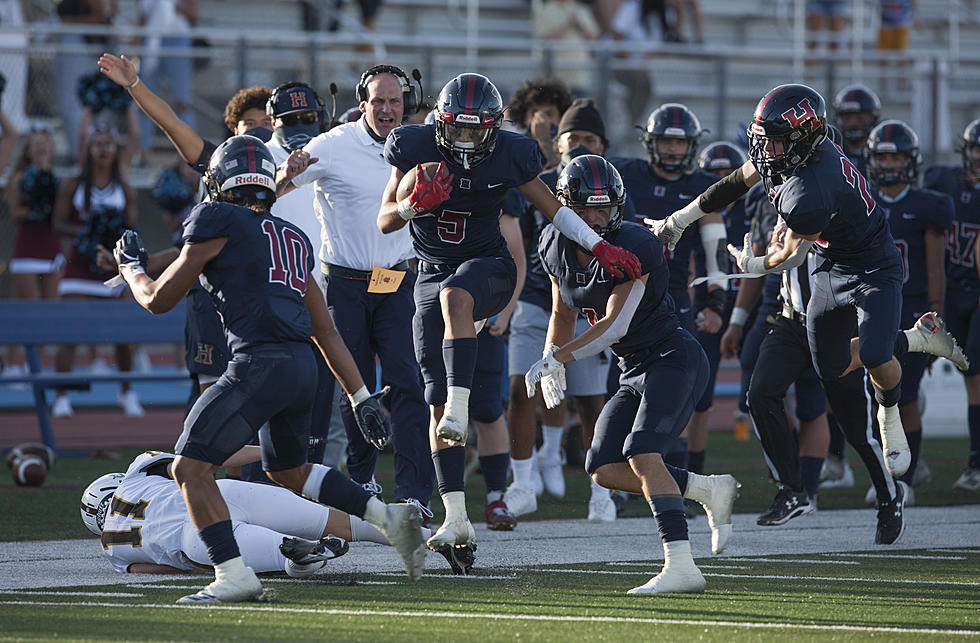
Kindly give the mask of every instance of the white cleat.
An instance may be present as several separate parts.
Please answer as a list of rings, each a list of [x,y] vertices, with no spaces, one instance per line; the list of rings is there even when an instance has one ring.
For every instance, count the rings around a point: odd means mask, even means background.
[[[551,460],[547,458],[543,457],[539,453],[538,460],[540,474],[543,482],[544,490],[550,495],[556,498],[563,498],[566,491],[566,487],[564,475],[560,459]]]
[[[212,604],[241,602],[257,600],[263,593],[263,587],[251,567],[245,567],[234,574],[223,575],[197,593],[185,596],[175,602],[179,604]]]
[[[434,551],[441,551],[447,548],[462,545],[471,545],[475,544],[475,532],[472,525],[468,519],[464,520],[455,520],[451,522],[444,522],[436,532],[431,536],[427,542],[428,548]]]
[[[145,412],[139,401],[138,395],[132,389],[124,393],[120,393],[117,399],[119,406],[121,406],[126,416],[131,417],[143,417]]]
[[[645,594],[680,593],[704,593],[706,586],[706,581],[699,569],[693,565],[683,571],[672,567],[666,567],[656,576],[643,585],[629,590],[627,594],[639,595]]]
[[[465,446],[466,442],[468,422],[464,421],[460,422],[457,418],[445,413],[438,423],[436,430],[436,436],[452,446]]]
[[[616,509],[615,504],[607,492],[605,495],[594,494],[591,498],[589,502],[588,521],[593,522],[607,523],[615,521],[616,517]]]
[[[925,353],[948,359],[961,371],[969,370],[969,361],[955,339],[947,330],[941,316],[933,311],[920,316],[911,330],[905,331],[910,341],[909,351]]]
[[[742,485],[730,474],[701,476],[710,491],[710,496],[706,501],[699,498],[690,498],[699,502],[704,508],[711,531],[711,544],[713,553],[718,554],[722,553],[727,545],[732,532],[731,517],[734,500],[738,495],[738,490]]]
[[[533,490],[528,489],[515,482],[508,487],[504,495],[504,501],[511,513],[516,517],[526,514],[532,513],[537,510],[537,500],[536,495]]]
[[[888,473],[894,477],[899,477],[905,474],[911,463],[911,454],[897,408],[893,406],[894,411],[888,414],[885,406],[879,406],[877,416],[881,434],[882,448]]]
[[[417,581],[422,575],[426,557],[425,544],[421,530],[421,520],[419,510],[415,505],[407,503],[386,504],[386,516],[384,528],[380,530],[388,540],[402,559],[411,581]]]
[[[828,454],[821,468],[819,488],[853,487],[854,483],[854,472],[845,458]]]

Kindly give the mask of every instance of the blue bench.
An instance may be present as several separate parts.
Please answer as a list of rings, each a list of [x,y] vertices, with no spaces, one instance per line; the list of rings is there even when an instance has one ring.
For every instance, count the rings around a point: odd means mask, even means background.
[[[32,388],[42,441],[51,448],[56,448],[46,397],[47,389],[58,388],[88,389],[92,384],[106,382],[154,382],[187,379],[188,373],[184,370],[145,373],[125,372],[98,374],[73,372],[61,373],[41,370],[38,347],[46,345],[184,343],[185,307],[183,301],[170,312],[160,315],[152,315],[133,301],[52,300],[38,301],[7,300],[0,303],[0,345],[23,344],[30,372],[21,376],[3,377],[2,384],[29,384]]]

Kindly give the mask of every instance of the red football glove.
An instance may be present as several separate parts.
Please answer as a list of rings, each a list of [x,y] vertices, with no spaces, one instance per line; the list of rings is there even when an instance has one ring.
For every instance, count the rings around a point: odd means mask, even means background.
[[[634,254],[618,246],[614,246],[602,239],[592,250],[593,254],[602,268],[616,277],[623,277],[624,272],[631,279],[638,279],[642,276],[640,262]]]
[[[408,201],[417,214],[429,212],[448,199],[452,191],[452,180],[454,175],[450,174],[444,179],[440,178],[445,168],[445,163],[441,161],[433,179],[427,179],[421,165],[415,166],[415,184],[412,191],[408,197]]]

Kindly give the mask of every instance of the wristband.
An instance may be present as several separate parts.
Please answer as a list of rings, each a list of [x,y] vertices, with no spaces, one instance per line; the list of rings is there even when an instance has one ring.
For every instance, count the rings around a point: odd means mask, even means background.
[[[131,90],[137,86],[141,81],[139,76],[137,76],[135,80],[124,88],[128,89],[126,90]]]
[[[722,289],[713,289],[708,292],[706,307],[722,317],[727,301],[726,290]]]
[[[359,404],[370,397],[370,395],[366,388],[363,384],[358,390],[351,394],[348,394],[348,398],[350,402],[352,407]]]
[[[750,314],[750,313],[745,307],[734,307],[730,316],[729,325],[744,326]]]
[[[417,213],[407,197],[397,203],[397,213],[403,220],[408,221],[415,217]]]
[[[590,251],[603,240],[596,232],[583,221],[581,217],[568,207],[563,206],[558,209],[551,221],[562,234],[571,239],[586,250]]]

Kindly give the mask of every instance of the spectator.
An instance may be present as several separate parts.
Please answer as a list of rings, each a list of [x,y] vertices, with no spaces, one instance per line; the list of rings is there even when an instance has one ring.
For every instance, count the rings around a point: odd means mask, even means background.
[[[686,20],[690,18],[692,26],[695,43],[704,43],[700,6],[699,0],[668,0],[667,4],[674,12],[673,33],[677,42],[684,42],[683,33]]]
[[[570,45],[577,44],[581,45],[589,41],[596,40],[600,33],[598,24],[590,9],[576,0],[545,0],[533,17],[533,36],[538,39],[562,41]],[[592,85],[592,60],[591,51],[585,46],[573,48],[561,48],[556,53],[556,58],[562,61],[561,77],[574,91],[583,92]]]
[[[527,81],[514,93],[507,108],[507,119],[516,125],[518,130],[536,140],[545,159],[545,168],[552,167],[557,164],[559,159],[555,149],[553,140],[556,135],[561,117],[571,104],[572,97],[565,83],[559,79],[537,79]]]
[[[890,78],[888,73],[889,57],[895,64],[894,82],[893,88],[903,90],[907,89],[908,85],[903,68],[907,66],[908,61],[904,59],[904,53],[908,48],[909,30],[918,23],[918,5],[917,0],[880,0],[880,26],[877,47],[883,58],[882,63],[883,67],[882,82],[883,87],[888,87]]]
[[[648,56],[631,45],[645,46],[649,43],[661,40],[665,31],[663,4],[662,0],[656,1],[625,0],[617,9],[612,19],[610,33],[614,40],[623,42],[622,46],[616,48],[616,56],[629,61],[629,67],[616,69],[613,73],[615,80],[627,88],[627,109],[631,123],[643,122],[652,93],[652,84],[644,63]],[[659,14],[659,18],[656,22],[650,19],[655,14]]]
[[[840,36],[847,22],[847,0],[807,0],[806,7],[806,29],[811,34],[807,49],[815,50],[821,42],[826,42],[829,50],[834,51],[838,49]],[[828,34],[819,33],[827,30]]]
[[[83,108],[80,124],[79,150],[87,150],[87,137],[93,129],[124,130],[126,135],[119,153],[119,165],[122,176],[126,176],[138,149],[139,135],[139,125],[135,110],[132,106],[132,101],[124,89],[113,83],[96,71],[80,77],[76,91]],[[80,151],[78,162],[82,165],[83,159]]]
[[[80,176],[63,182],[59,190],[53,212],[53,228],[61,235],[72,237],[73,243],[64,277],[57,288],[62,299],[119,298],[126,289],[122,286],[113,288],[104,285],[102,281],[113,275],[102,272],[95,264],[99,245],[112,247],[124,229],[136,227],[136,200],[134,191],[124,180],[120,172],[118,147],[115,130],[97,126],[88,136]],[[143,416],[143,411],[137,396],[128,383],[123,383],[118,402],[128,416]],[[75,346],[67,345],[59,348],[56,360],[56,371],[69,372],[73,367]],[[130,371],[133,367],[131,346],[119,344],[115,348],[117,364],[121,371]],[[70,416],[74,411],[66,394],[62,389],[57,396],[51,412],[56,417]]]

